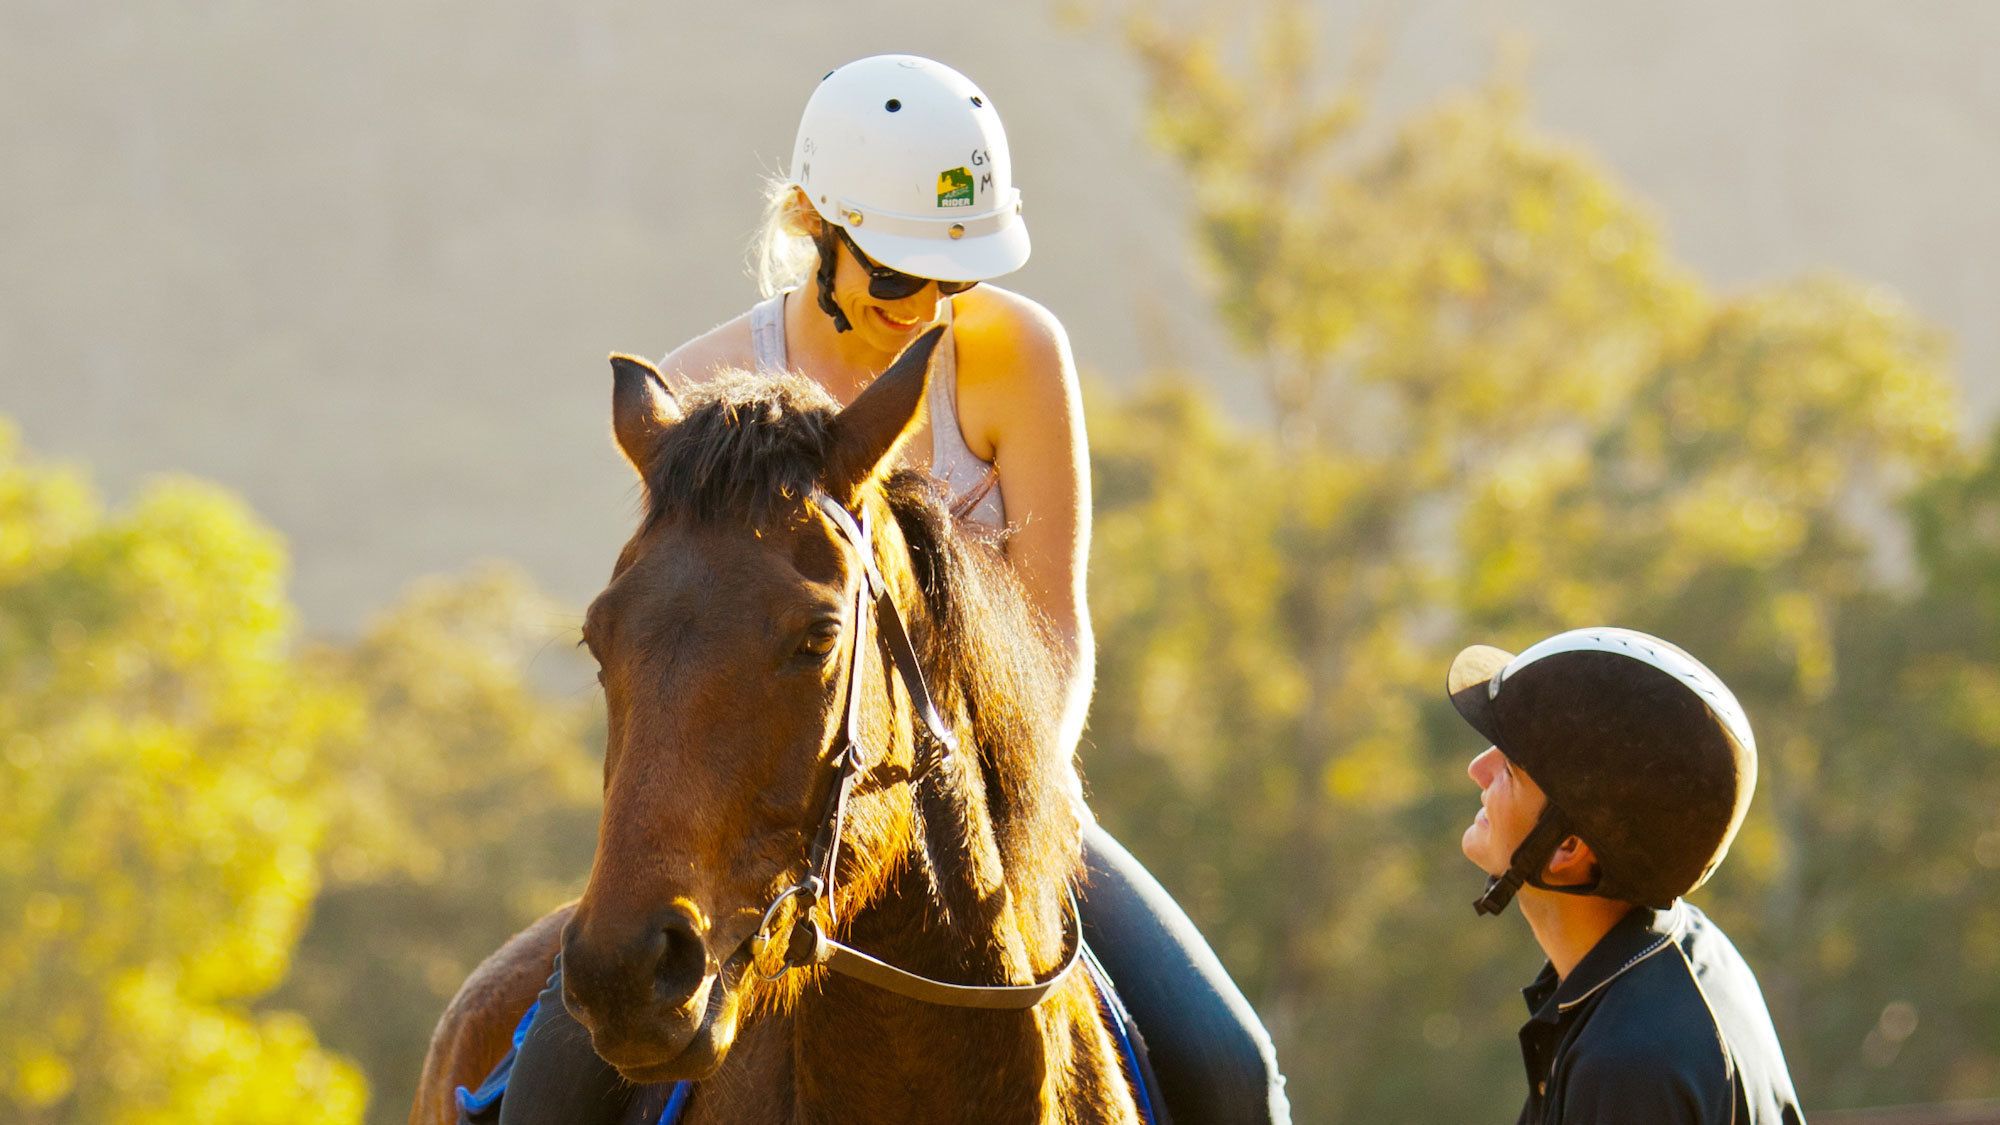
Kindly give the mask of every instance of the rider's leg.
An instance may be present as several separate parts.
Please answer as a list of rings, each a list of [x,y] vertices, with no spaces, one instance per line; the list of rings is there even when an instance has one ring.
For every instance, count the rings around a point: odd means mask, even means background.
[[[539,999],[539,1009],[518,1052],[501,1106],[500,1125],[614,1125],[622,1120],[634,1091],[593,1049],[588,1032],[568,1013],[561,996],[561,960],[558,954],[555,970]]]
[[[1283,1125],[1291,1120],[1283,1082],[1269,1034],[1189,918],[1144,867],[1102,828],[1094,825],[1085,833],[1085,853],[1090,879],[1082,909],[1084,933],[1137,1023],[1175,1125]]]

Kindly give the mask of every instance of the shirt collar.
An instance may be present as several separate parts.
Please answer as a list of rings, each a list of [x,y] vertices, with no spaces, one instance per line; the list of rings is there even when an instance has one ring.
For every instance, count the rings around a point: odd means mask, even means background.
[[[1534,1021],[1554,1024],[1571,1009],[1641,962],[1665,949],[1679,937],[1687,925],[1686,911],[1678,899],[1665,911],[1637,907],[1616,923],[1578,963],[1567,977],[1559,980],[1552,964],[1546,964],[1533,983],[1523,989],[1523,995]]]

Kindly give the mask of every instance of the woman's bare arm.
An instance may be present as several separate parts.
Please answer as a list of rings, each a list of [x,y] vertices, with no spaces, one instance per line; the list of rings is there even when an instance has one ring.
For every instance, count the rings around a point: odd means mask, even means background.
[[[1091,505],[1088,452],[1079,385],[1066,333],[1055,317],[1033,301],[995,289],[976,302],[959,299],[959,402],[962,424],[975,453],[990,456],[999,471],[1011,533],[1005,550],[1031,598],[1053,627],[1065,650],[1067,679],[1063,734],[1072,746],[1082,733],[1094,682],[1095,648],[1088,607],[1086,573],[1090,539]]]

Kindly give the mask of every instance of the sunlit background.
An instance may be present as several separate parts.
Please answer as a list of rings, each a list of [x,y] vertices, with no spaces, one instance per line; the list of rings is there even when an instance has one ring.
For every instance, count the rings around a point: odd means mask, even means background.
[[[1098,815],[1180,896],[1274,1031],[1300,1121],[1508,1121],[1521,1101],[1518,994],[1541,960],[1520,920],[1473,918],[1478,879],[1455,846],[1476,799],[1462,765],[1480,747],[1440,702],[1444,663],[1463,642],[1520,645],[1566,627],[1613,622],[1664,634],[1710,662],[1744,697],[1764,755],[1757,803],[1727,866],[1697,897],[1759,970],[1807,1112],[2000,1098],[2000,216],[2000,8],[1977,0],[1627,3],[970,4],[61,4],[20,0],[0,8],[0,1103],[5,1122],[402,1121],[432,1023],[467,971],[509,934],[580,888],[593,836],[602,705],[572,650],[578,621],[634,517],[635,485],[608,438],[608,351],[659,354],[756,299],[743,267],[763,176],[781,172],[812,85],[840,61],[892,49],[940,57],[979,81],[1006,118],[1036,255],[1011,283],[1064,319],[1087,385],[1098,511],[1091,586],[1102,664],[1083,764]]]

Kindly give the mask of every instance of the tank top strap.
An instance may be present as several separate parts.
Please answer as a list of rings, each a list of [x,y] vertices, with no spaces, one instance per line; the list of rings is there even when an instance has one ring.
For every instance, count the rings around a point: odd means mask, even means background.
[[[932,449],[932,474],[953,487],[954,494],[962,494],[963,487],[951,479],[950,470],[960,459],[958,455],[964,444],[956,413],[956,353],[952,302],[946,300],[946,332],[934,354],[926,402]]]
[[[783,291],[760,302],[751,309],[750,318],[753,363],[757,369],[777,372],[789,369],[784,322],[785,301],[789,291]]]
[[[997,529],[1005,525],[1005,512],[997,468],[977,456],[965,442],[957,411],[957,379],[955,333],[951,329],[954,307],[947,299],[945,322],[948,330],[935,355],[927,402],[932,442],[931,474],[945,484],[954,499],[954,515]]]

